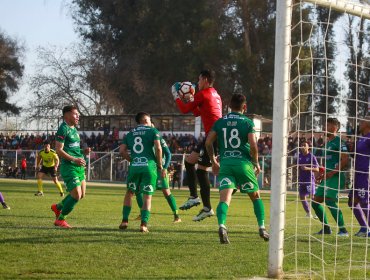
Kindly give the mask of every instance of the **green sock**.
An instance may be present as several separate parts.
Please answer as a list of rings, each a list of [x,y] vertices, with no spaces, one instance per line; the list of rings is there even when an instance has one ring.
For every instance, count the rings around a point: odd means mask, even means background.
[[[342,212],[338,207],[335,201],[329,200],[327,200],[326,203],[331,213],[331,214],[337,223],[338,227],[340,228],[344,228],[344,220]]]
[[[143,194],[141,193],[137,193],[136,195],[136,199],[139,209],[141,210],[143,206]]]
[[[177,212],[177,206],[175,198],[171,193],[170,195],[165,197],[173,213],[176,214]]]
[[[66,198],[67,200],[69,196],[70,198],[70,194],[69,194],[66,196],[65,197],[62,201],[57,204],[57,208],[58,210],[62,210],[64,204],[66,200]]]
[[[323,224],[324,222],[324,225],[328,225],[328,222],[326,214],[324,208],[320,203],[313,201],[312,201],[311,205],[314,210],[316,215]]]
[[[141,222],[147,224],[149,220],[150,215],[150,211],[148,210],[141,210]]]
[[[124,204],[122,212],[123,217],[122,220],[127,222],[131,211],[131,206],[125,206]]]
[[[58,220],[64,220],[66,217],[73,209],[78,202],[78,200],[77,200],[70,195],[68,195],[63,201],[63,206],[62,211],[59,217],[58,216]]]
[[[265,213],[263,201],[260,198],[253,201],[254,212],[257,219],[258,225],[259,227],[263,227],[265,226],[264,221],[265,223]]]
[[[227,214],[229,206],[224,202],[219,202],[219,203],[216,210],[218,222],[219,225],[223,224],[224,226],[226,223]]]

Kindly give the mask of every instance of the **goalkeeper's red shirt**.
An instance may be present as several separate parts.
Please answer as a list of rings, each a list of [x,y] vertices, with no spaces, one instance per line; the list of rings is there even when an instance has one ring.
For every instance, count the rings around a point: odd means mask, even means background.
[[[201,116],[202,123],[206,134],[210,131],[215,121],[222,117],[222,102],[221,98],[217,92],[213,87],[209,87],[211,88],[204,89],[198,92],[194,96],[194,101],[192,102],[185,103],[179,98],[176,99],[176,103],[181,112],[185,114],[191,112],[196,116]]]

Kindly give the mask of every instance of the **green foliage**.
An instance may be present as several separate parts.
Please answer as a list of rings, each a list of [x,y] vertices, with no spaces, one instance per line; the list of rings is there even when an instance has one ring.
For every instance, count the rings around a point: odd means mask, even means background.
[[[274,45],[274,23],[275,1],[223,1],[193,0],[113,1],[73,0],[74,17],[80,33],[91,47],[97,50],[103,61],[111,59],[112,63],[104,64],[106,68],[104,79],[109,80],[108,85],[112,93],[117,94],[123,104],[125,113],[132,113],[138,110],[146,110],[150,112],[167,112],[176,110],[171,99],[162,97],[169,96],[169,89],[173,82],[187,80],[197,81],[200,70],[204,68],[213,68],[217,76],[215,85],[222,97],[226,106],[233,93],[240,92],[246,94],[251,106],[250,113],[272,115],[272,96]]]
[[[23,75],[24,67],[21,62],[22,48],[17,41],[10,38],[0,31],[0,112],[8,112],[16,114],[19,114],[19,110],[20,108],[15,105],[10,103],[7,101],[11,94],[17,91],[21,79]]]

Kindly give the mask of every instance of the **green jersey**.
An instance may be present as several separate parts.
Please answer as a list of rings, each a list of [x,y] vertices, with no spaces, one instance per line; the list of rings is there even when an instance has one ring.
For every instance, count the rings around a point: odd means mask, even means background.
[[[238,165],[242,162],[251,162],[250,149],[250,145],[248,142],[248,133],[255,133],[253,121],[248,118],[242,114],[233,112],[232,112],[216,121],[212,129],[214,131],[217,133],[217,138],[220,154],[220,163],[230,165]]]
[[[347,152],[347,148],[343,140],[342,142],[340,138],[341,137],[337,136],[336,137],[326,143],[325,148],[326,153],[325,156],[325,167],[327,172],[334,170],[332,169],[336,169],[340,161],[340,152]]]
[[[128,133],[126,137],[123,140],[122,144],[126,144],[131,153],[131,159],[130,166],[137,167],[151,167],[156,166],[156,157],[153,149],[155,140],[160,140],[160,135],[157,129],[147,126],[139,125]]]
[[[71,127],[65,122],[63,122],[60,126],[56,134],[56,141],[57,141],[64,144],[63,150],[68,154],[76,158],[84,158],[84,156],[80,148],[80,138],[76,128],[75,127]],[[61,162],[61,163],[67,165],[75,165],[74,163],[63,158],[62,157]]]

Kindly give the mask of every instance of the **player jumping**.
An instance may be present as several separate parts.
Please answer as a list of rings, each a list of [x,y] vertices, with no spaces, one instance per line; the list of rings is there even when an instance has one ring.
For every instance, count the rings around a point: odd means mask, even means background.
[[[221,98],[213,86],[215,76],[214,71],[204,70],[200,72],[198,84],[199,91],[194,95],[194,100],[187,103],[185,103],[179,98],[177,85],[180,83],[175,83],[172,87],[172,93],[177,106],[181,112],[185,114],[191,112],[196,116],[200,116],[202,121],[205,132],[207,136],[213,125],[222,115],[222,103]],[[211,164],[208,154],[205,148],[205,138],[203,142],[197,146],[197,148],[188,155],[185,160],[185,165],[188,183],[189,184],[190,196],[186,202],[179,208],[182,210],[186,210],[201,203],[197,193],[196,179],[197,177],[200,187],[200,192],[203,204],[203,209],[201,209],[198,215],[193,218],[193,221],[200,221],[215,214],[212,209],[210,199],[210,184],[207,169]],[[195,164],[198,163],[197,171],[195,169]]]

